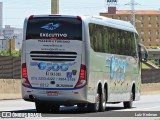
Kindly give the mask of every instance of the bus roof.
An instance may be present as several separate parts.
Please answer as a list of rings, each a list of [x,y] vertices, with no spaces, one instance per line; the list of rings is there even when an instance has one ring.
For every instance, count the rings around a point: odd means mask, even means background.
[[[88,18],[91,20],[91,23],[95,23],[110,27],[124,30],[133,32],[137,33],[137,32],[133,25],[129,22],[124,21],[120,20],[118,20],[114,19],[101,16],[92,16]]]
[[[78,17],[76,18],[80,18],[82,19],[84,23],[88,24],[89,23],[93,23],[102,25],[110,27],[124,30],[134,32],[138,34],[136,30],[133,25],[129,22],[124,21],[120,20],[116,20],[116,19],[109,18],[102,16],[83,16],[79,15],[81,16],[69,15],[33,15],[28,18],[29,19],[30,17],[35,18],[50,17],[67,17],[74,18]]]

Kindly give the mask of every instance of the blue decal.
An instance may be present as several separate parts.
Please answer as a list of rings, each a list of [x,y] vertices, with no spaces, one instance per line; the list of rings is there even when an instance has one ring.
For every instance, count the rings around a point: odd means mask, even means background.
[[[67,78],[72,78],[72,72],[67,72]]]
[[[58,64],[52,64],[52,70],[54,71],[58,71],[60,68]]]
[[[49,31],[54,30],[60,27],[60,24],[56,23],[58,24],[49,23],[41,27],[42,28],[47,30],[51,30]]]
[[[39,66],[37,67],[41,70],[46,70],[46,72],[49,71],[67,71],[68,70],[70,66],[72,66],[77,62],[65,64],[64,63],[62,64],[53,63],[39,62],[41,63],[36,62],[32,62],[31,61],[30,66],[34,67]]]
[[[45,62],[41,62],[38,64],[38,68],[41,70],[44,70],[46,67],[46,63]]]
[[[61,64],[60,67],[62,71],[67,71],[69,67],[69,65],[67,64]]]
[[[110,67],[110,79],[119,80],[125,80],[125,74],[126,70],[125,72],[127,66],[127,62],[126,64],[125,60],[122,60],[118,58],[115,58],[115,56],[111,56],[110,58],[106,57],[106,64],[105,62],[106,67]]]
[[[72,66],[76,64],[76,62],[72,62],[74,63],[68,63],[69,66]]]
[[[47,63],[47,66],[46,71],[48,71],[52,70],[52,63]]]
[[[32,62],[31,61],[30,66],[37,66],[38,64],[38,62]]]
[[[110,70],[110,78],[113,79],[115,71],[115,65],[116,65],[115,61],[115,57],[113,55],[111,59]]]

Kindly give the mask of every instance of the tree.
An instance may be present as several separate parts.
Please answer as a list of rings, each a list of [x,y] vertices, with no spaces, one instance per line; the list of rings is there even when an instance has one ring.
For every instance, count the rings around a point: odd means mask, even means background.
[[[20,57],[21,57],[21,50],[12,50],[11,52],[11,56]],[[1,50],[0,55],[3,56],[10,56],[10,50]]]

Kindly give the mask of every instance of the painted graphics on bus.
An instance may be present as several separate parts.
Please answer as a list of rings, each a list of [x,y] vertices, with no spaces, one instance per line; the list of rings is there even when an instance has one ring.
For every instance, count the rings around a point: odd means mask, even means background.
[[[52,89],[75,88],[78,82],[80,75],[79,76],[80,70],[81,66],[82,67],[81,63],[82,45],[82,23],[80,19],[74,18],[63,18],[55,17],[54,19],[52,18],[29,18],[27,26],[26,37],[26,55],[27,61],[26,59],[27,69],[28,79],[32,87],[32,88],[39,89],[43,88],[44,89]]]

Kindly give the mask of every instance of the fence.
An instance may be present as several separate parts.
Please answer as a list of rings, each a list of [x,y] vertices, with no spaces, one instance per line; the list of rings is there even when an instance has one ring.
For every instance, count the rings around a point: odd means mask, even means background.
[[[13,56],[8,57],[0,56],[0,79],[20,79],[21,77],[21,59],[18,57],[11,57]],[[156,83],[160,82],[160,69],[143,69],[142,72],[142,83]]]
[[[16,57],[8,56],[10,57],[6,56],[8,57],[2,56],[0,56],[0,79],[20,79],[21,77],[21,61],[20,57]]]
[[[142,72],[142,83],[156,83],[160,82],[160,69],[143,69]]]

